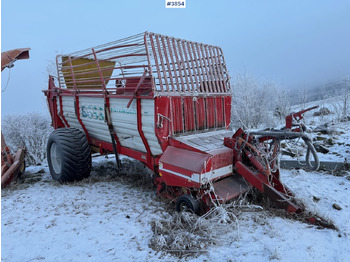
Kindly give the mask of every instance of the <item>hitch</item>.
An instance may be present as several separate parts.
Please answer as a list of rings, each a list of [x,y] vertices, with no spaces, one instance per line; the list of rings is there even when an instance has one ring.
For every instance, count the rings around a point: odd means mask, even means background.
[[[302,214],[306,222],[318,225],[322,227],[335,229],[334,225],[329,223],[323,219],[314,215],[306,215],[303,207],[294,200],[295,194],[280,181],[280,175],[278,159],[280,152],[280,144],[281,140],[302,138],[308,147],[306,161],[309,167],[313,170],[317,170],[319,166],[319,162],[315,148],[313,146],[311,138],[302,131],[305,129],[296,128],[291,130],[292,121],[303,119],[303,113],[318,107],[312,107],[290,115],[286,117],[286,128],[274,131],[264,131],[246,132],[239,128],[231,138],[224,138],[224,146],[232,149],[234,153],[233,169],[245,179],[250,185],[258,190],[265,195],[275,204],[277,208],[284,209],[291,214]],[[311,153],[315,161],[315,165],[311,166],[310,157]]]

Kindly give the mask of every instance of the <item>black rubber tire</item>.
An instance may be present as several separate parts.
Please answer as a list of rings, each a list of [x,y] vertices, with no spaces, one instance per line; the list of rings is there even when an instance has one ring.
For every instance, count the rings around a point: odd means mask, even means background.
[[[56,180],[62,183],[81,180],[89,176],[91,171],[91,149],[86,137],[85,133],[75,128],[59,128],[52,132],[49,137],[47,147],[47,158],[51,176]]]
[[[200,206],[199,201],[194,198],[193,196],[186,194],[184,194],[179,197],[176,202],[176,209],[178,212],[185,211],[189,211],[194,213],[198,215],[200,211]]]

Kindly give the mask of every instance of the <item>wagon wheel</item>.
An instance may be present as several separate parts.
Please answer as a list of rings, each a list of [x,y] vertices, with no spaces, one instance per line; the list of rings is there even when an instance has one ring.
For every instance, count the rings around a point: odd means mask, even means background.
[[[192,212],[196,214],[199,214],[200,208],[199,201],[190,195],[186,194],[184,194],[177,199],[176,205],[176,209],[178,212],[187,211]]]
[[[56,180],[63,183],[78,180],[80,180],[89,176],[91,169],[91,152],[89,144],[84,133],[78,129],[74,128],[61,128],[52,132],[48,139],[47,150],[47,158],[51,176]]]

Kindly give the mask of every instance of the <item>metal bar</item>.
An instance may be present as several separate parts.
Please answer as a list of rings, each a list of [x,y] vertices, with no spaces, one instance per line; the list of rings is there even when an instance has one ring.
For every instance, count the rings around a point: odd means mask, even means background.
[[[168,70],[169,77],[172,88],[173,89],[168,91],[175,91],[175,87],[174,85],[173,78],[170,67],[169,60],[167,52],[167,49],[165,43],[164,38],[165,37],[161,36],[160,35],[162,43],[165,57],[166,62]]]
[[[56,95],[59,97],[60,107],[60,111],[58,115],[60,116],[61,120],[63,120],[63,124],[64,123],[66,127],[70,127],[64,115],[63,114],[63,107],[62,100],[62,96],[59,96],[59,94]]]
[[[198,68],[195,68],[195,67],[192,56],[191,51],[192,53],[192,49],[190,49],[190,45],[188,41],[187,43],[186,41],[188,54],[192,67],[193,74],[192,76],[194,80],[193,85],[193,92],[199,91],[198,90],[198,88],[200,84],[198,80],[198,77],[196,77],[196,73],[195,69],[199,70],[198,69]],[[196,87],[194,83],[194,82],[196,82]],[[196,66],[198,67],[198,65]]]
[[[192,42],[188,45],[192,48],[191,49],[196,66],[197,73],[197,77],[196,78],[198,83],[197,90],[197,91],[202,92],[201,83],[201,82],[205,82],[202,80],[200,68],[200,64],[198,63],[198,59],[197,59],[195,50]]]
[[[192,43],[193,51],[193,55],[194,55],[198,70],[199,69],[199,75],[198,75],[200,79],[201,83],[200,84],[200,92],[206,93],[208,92],[207,88],[207,84],[205,80],[204,71],[203,65],[201,61],[201,56],[199,51],[198,44],[196,44]],[[199,68],[198,66],[199,63]]]
[[[190,90],[188,90],[194,92],[195,90],[195,89],[191,67],[188,55],[187,56],[188,50],[186,52],[186,47],[185,45],[186,41],[182,41],[183,52],[187,63],[188,72],[189,74],[189,78],[191,83]],[[194,70],[193,67],[192,70]]]
[[[141,99],[136,99],[137,120],[137,128],[142,141],[146,149],[147,153],[147,163],[151,163],[152,159],[152,155],[151,152],[150,147],[142,129],[142,112]]]
[[[106,71],[109,71],[117,69],[126,69],[143,68],[148,67],[148,65],[135,65],[133,66],[123,66],[107,68],[101,68],[102,73],[103,72]],[[85,75],[87,73],[94,73],[98,72],[97,70],[95,71],[81,71],[77,73],[78,72],[75,72],[75,76],[81,75]],[[78,83],[78,80],[77,81]]]
[[[148,54],[143,53],[141,54],[128,54],[122,55],[111,57],[104,59],[99,59],[99,62],[107,61],[111,61],[111,60],[120,58],[129,57],[136,57],[145,56]],[[77,65],[72,65],[73,68],[83,67],[84,66],[91,65],[95,64],[95,61],[90,62]],[[63,64],[67,62],[62,62],[61,65],[61,70],[68,67],[70,66],[64,66]],[[76,59],[71,59],[74,60],[79,59],[83,57],[76,57]],[[84,59],[88,59],[90,58],[86,58]]]
[[[114,127],[112,123],[110,108],[110,103],[108,95],[105,99],[104,109],[106,122],[108,127],[112,143],[113,152],[114,152],[118,168],[121,168],[121,165],[122,167],[119,157],[120,146],[121,147],[119,139],[115,131]],[[118,148],[117,150],[117,146],[118,144]]]
[[[170,97],[169,98],[170,114],[171,119],[170,123],[171,129],[171,137],[173,137],[175,133],[174,120],[174,114],[173,109],[174,111],[172,100],[174,98]]]
[[[174,89],[173,91],[180,91],[179,88],[180,90],[180,85],[178,79],[177,73],[176,71],[174,58],[171,46],[170,45],[170,41],[168,37],[165,39],[167,39],[168,49],[170,54],[171,62],[174,74],[175,79],[177,86],[176,85],[176,90]]]
[[[149,35],[147,31],[144,35],[143,40],[144,38],[144,43],[147,56],[148,66],[148,71],[151,79],[153,79],[153,75],[151,62],[150,58],[149,49],[147,41],[147,35],[149,38]],[[155,84],[153,80],[152,83],[152,89],[155,90]]]
[[[212,66],[212,63],[210,62],[210,58],[207,48],[208,50],[208,46],[207,45],[203,45],[203,49],[205,53],[206,56],[205,56],[209,71],[208,74],[209,72],[210,78],[210,83],[212,86],[212,91],[216,93],[218,92],[218,91],[215,84],[215,77],[213,73],[214,69]]]
[[[158,58],[157,57],[155,48],[153,38],[153,34],[148,35],[150,36],[150,40],[153,53],[154,57],[155,65],[156,63],[156,68],[158,76],[159,84],[162,92],[163,91],[164,91],[163,87],[161,74],[159,68]]]
[[[209,58],[211,61],[211,66],[214,77],[215,84],[216,90],[217,92],[221,92],[221,91],[218,79],[219,79],[218,76],[217,71],[215,67],[216,64],[215,59],[213,56],[212,52],[211,47],[207,46]]]
[[[170,91],[167,77],[164,63],[162,53],[162,49],[161,51],[158,35],[154,35],[157,45],[157,47],[158,51],[161,64],[163,72],[163,76],[168,93]]]
[[[117,164],[117,167],[120,168],[121,168],[121,162],[119,158],[119,154],[116,146],[116,140],[115,138],[116,134],[113,134],[112,132],[110,133],[112,144],[113,152],[114,152]]]
[[[79,80],[75,80],[76,83],[83,83],[96,82],[96,80],[100,78],[99,76],[97,77],[83,78],[79,78]],[[132,76],[126,77],[128,76],[121,77],[114,76],[110,77],[105,77],[104,79],[107,81],[115,79],[123,78],[124,79],[132,79],[136,77],[137,76]],[[65,82],[66,84],[70,84],[74,82],[72,80],[70,81],[66,80]],[[92,71],[88,73],[91,74],[99,72],[97,71]],[[130,75],[127,73],[123,74],[126,75]],[[142,73],[144,71],[143,69]],[[130,73],[133,74],[135,73]],[[103,71],[102,69],[101,71]],[[87,74],[86,72],[85,74]],[[75,75],[77,75],[76,73]],[[83,73],[82,75],[84,75]]]
[[[210,77],[209,78],[210,74],[210,71],[209,73],[210,69],[207,66],[206,59],[203,47],[203,44],[200,44],[200,51],[201,49],[203,63],[206,70],[206,72],[205,73],[209,88],[208,92],[209,91],[211,94],[213,91],[213,90]]]
[[[226,80],[226,83],[225,81],[223,82],[225,87],[225,92],[229,92],[228,91],[230,88],[230,83],[228,78],[227,77],[227,70],[224,55],[223,57],[222,51],[219,47],[218,49],[219,54],[220,52],[220,56],[222,60],[221,67],[222,65],[223,75],[223,80]]]
[[[76,95],[76,92],[75,95],[74,102],[75,114],[79,123],[84,131],[86,135],[87,139],[89,139],[89,137],[90,137],[88,132],[80,116],[80,111],[79,100],[79,96]]]
[[[218,55],[216,51],[217,51],[217,48],[215,47],[212,49],[213,53],[213,54],[216,60],[217,71],[218,73],[218,78],[220,86],[220,92],[225,92],[225,88],[223,84],[224,78],[223,71],[222,73],[221,66],[220,57],[218,57]]]
[[[99,53],[115,49],[120,48],[128,47],[133,46],[140,46],[144,45],[140,43],[136,43],[134,44],[122,45],[118,46],[114,46],[108,47],[104,49],[102,49],[95,51],[96,54]],[[76,57],[83,58],[86,57],[93,55],[93,52],[90,52],[83,55],[77,56],[72,60],[76,59]],[[72,55],[75,53],[70,54]]]
[[[106,97],[106,94],[107,92],[105,83],[102,72],[101,71],[101,70],[98,59],[97,60],[97,56],[94,49],[92,47],[92,50],[96,63],[97,68],[99,73],[102,85],[102,87],[104,90],[104,97]]]
[[[80,125],[84,131],[87,138],[88,140],[89,138],[89,134],[86,128],[81,119],[80,114],[79,102],[79,98],[77,95],[78,90],[77,89],[74,73],[72,66],[71,59],[69,55],[68,57],[69,63],[73,81],[73,87],[75,92],[74,93],[74,108],[76,117]]]
[[[178,87],[178,91],[180,91],[184,92],[185,91],[184,89],[184,85],[185,87],[184,81],[181,70],[181,67],[178,56],[176,49],[175,43],[175,39],[173,38],[172,37],[172,42],[174,50],[175,59],[177,63],[179,75],[181,81],[181,85],[182,86]]]
[[[135,43],[134,44],[130,44],[120,45],[108,47],[103,49],[100,49],[96,51],[95,50],[96,54],[99,53],[115,49],[128,47],[135,46],[143,46],[143,44]],[[89,54],[89,55],[93,55],[91,54],[93,53]]]
[[[60,75],[59,64],[58,60],[59,56],[57,54],[56,59],[56,67],[57,71],[58,81],[59,87],[62,87],[62,85],[59,75]]]
[[[138,83],[133,93],[133,97],[130,100],[127,105],[127,108],[129,108],[134,98],[136,98],[137,92],[139,88],[143,82],[146,77],[147,73],[147,70],[145,70],[144,74],[143,74]]]
[[[1,187],[4,187],[12,181],[18,171],[17,171],[19,167],[22,163],[18,160],[15,160],[11,165],[5,172],[1,174]]]
[[[77,88],[75,78],[73,69],[70,56],[68,56],[68,58],[71,74],[73,83],[73,87],[76,92],[77,90]]]
[[[193,117],[194,131],[197,131],[198,127],[197,126],[197,117],[196,113],[197,115],[196,108],[196,103],[198,103],[197,100],[198,100],[197,97],[193,97],[192,100],[193,113]]]
[[[177,46],[179,51],[180,63],[182,66],[182,70],[181,70],[183,73],[185,77],[185,81],[186,86],[185,86],[184,84],[183,89],[184,91],[185,89],[185,91],[190,91],[190,88],[187,74],[186,69],[185,62],[183,56],[183,51],[181,49],[181,44],[180,44],[182,40],[179,40],[179,38],[176,42]],[[187,90],[186,89],[186,88],[187,85]]]
[[[209,91],[208,87],[208,83],[206,81],[205,73],[201,57],[199,46],[201,44],[196,44],[196,55],[198,55],[197,59],[195,60],[198,61],[200,65],[201,71],[202,82],[201,85],[204,89],[200,91],[203,92],[208,93]]]

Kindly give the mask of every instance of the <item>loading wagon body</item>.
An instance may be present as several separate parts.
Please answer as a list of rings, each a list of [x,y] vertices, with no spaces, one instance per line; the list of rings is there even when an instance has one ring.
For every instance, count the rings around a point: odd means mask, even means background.
[[[142,162],[155,172],[154,180],[159,194],[176,200],[176,210],[190,209],[196,213],[206,212],[213,205],[224,202],[236,197],[251,188],[255,188],[270,198],[278,208],[283,208],[291,213],[300,213],[305,210],[294,201],[294,195],[280,180],[278,160],[281,140],[298,138],[304,140],[308,148],[306,156],[308,166],[313,169],[318,169],[319,163],[311,138],[304,133],[305,126],[295,123],[302,119],[305,112],[314,108],[302,110],[286,117],[286,127],[279,131],[269,131],[247,132],[241,129],[234,132],[227,130],[230,124],[232,95],[230,88],[229,78],[222,50],[218,47],[148,32],[140,34],[103,45],[69,54],[57,56],[57,78],[50,76],[48,90],[44,90],[55,131],[50,135],[47,147],[48,163],[52,177],[61,182],[83,179],[89,175],[91,168],[91,151],[106,154],[114,153],[119,166],[119,154],[126,155]],[[316,223],[325,227],[335,227],[315,215],[305,219],[311,223]],[[309,158],[312,154],[316,164],[312,166]]]
[[[233,175],[233,151],[223,145],[224,137],[232,136],[233,132],[227,130],[230,124],[231,106],[231,94],[229,78],[222,50],[218,47],[148,32],[71,54],[57,56],[58,86],[56,86],[54,79],[50,77],[48,90],[44,91],[47,97],[54,129],[70,127],[79,129],[84,132],[93,151],[104,154],[113,152],[125,155],[141,161],[158,174],[161,182],[169,186],[197,189],[207,187],[209,183]]]

